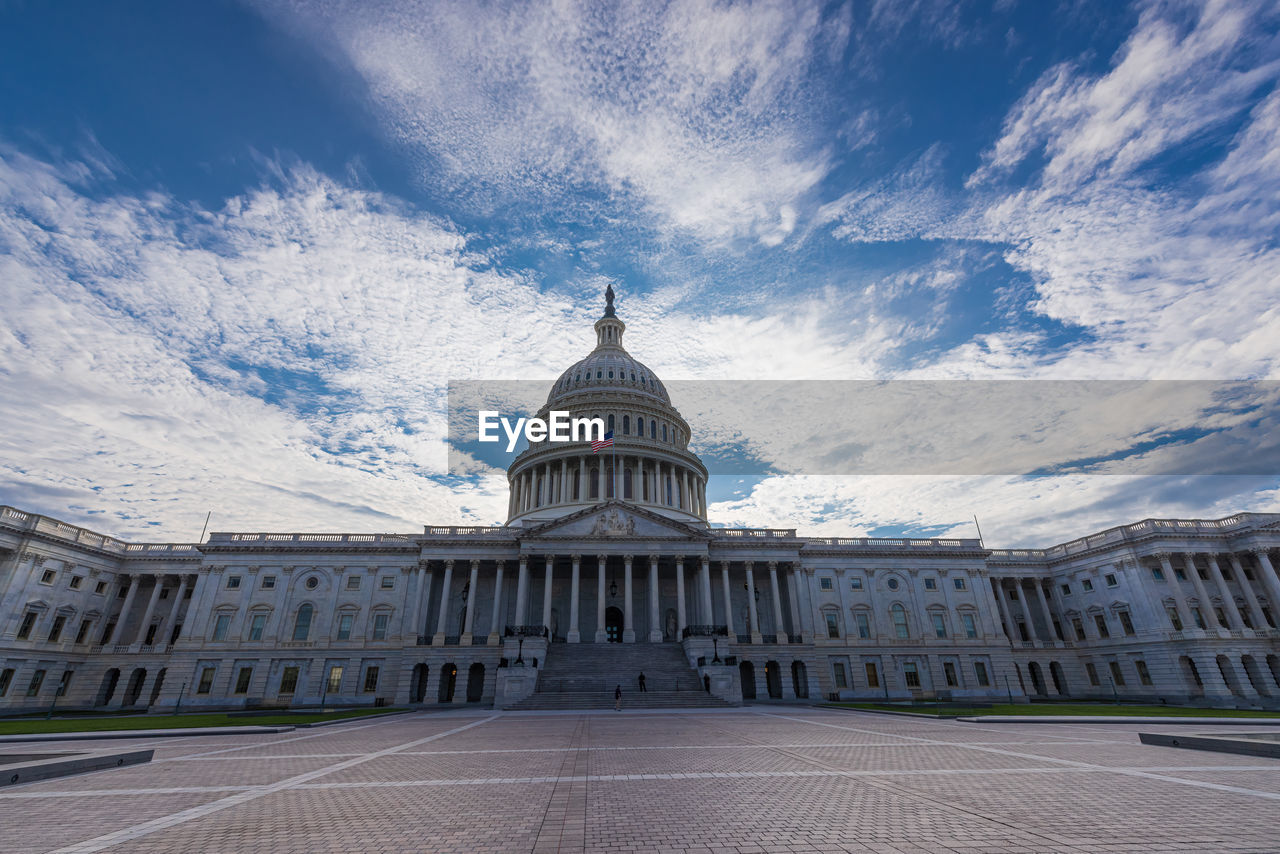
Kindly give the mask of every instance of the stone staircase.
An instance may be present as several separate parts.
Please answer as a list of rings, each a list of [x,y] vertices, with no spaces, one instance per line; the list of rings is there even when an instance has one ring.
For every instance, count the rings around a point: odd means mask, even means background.
[[[695,669],[690,666],[679,643],[596,644],[592,643],[574,644],[556,643],[551,645],[539,674],[535,693],[509,707],[514,710],[589,709],[612,709],[615,703],[614,686],[622,685],[624,709],[653,708],[729,707],[729,703],[706,692]],[[638,691],[638,675],[645,673],[647,692]]]

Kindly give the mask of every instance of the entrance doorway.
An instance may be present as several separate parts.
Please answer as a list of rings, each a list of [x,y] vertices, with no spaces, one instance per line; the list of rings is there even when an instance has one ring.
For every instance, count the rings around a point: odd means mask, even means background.
[[[622,634],[624,627],[624,616],[622,611],[616,607],[611,606],[606,609],[605,616],[605,629],[607,641],[611,643],[619,643],[622,639]]]
[[[439,703],[451,703],[453,700],[456,686],[457,672],[457,667],[452,663],[448,663],[441,668],[440,680],[437,699]]]
[[[742,695],[744,700],[751,699],[756,699],[755,673],[754,666],[750,661],[743,661],[739,665],[741,688]]]
[[[475,663],[470,666],[469,671],[467,689],[467,702],[472,703],[481,701],[483,694],[485,671],[485,666],[481,663]]]
[[[782,685],[780,667],[777,661],[771,660],[766,663],[766,685],[769,697],[775,699],[781,698],[782,694]]]

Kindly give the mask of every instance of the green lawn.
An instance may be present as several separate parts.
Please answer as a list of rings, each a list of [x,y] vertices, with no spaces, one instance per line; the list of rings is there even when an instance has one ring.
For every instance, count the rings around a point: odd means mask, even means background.
[[[389,708],[377,708],[315,713],[286,712],[258,715],[230,715],[218,713],[198,714],[125,716],[47,720],[35,718],[0,720],[0,735],[46,733],[109,731],[119,730],[220,727],[228,726],[293,725],[382,714],[398,710]]]
[[[1157,716],[1180,717],[1280,717],[1280,712],[1227,709],[1208,709],[1172,706],[1093,703],[1013,704],[994,704],[988,707],[974,708],[947,704],[939,705],[923,704],[917,705],[845,702],[824,704],[829,706],[865,710],[906,712],[928,715],[966,715],[1073,716]]]

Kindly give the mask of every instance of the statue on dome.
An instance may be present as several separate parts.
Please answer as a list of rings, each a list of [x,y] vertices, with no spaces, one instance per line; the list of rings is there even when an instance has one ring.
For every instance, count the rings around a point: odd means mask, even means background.
[[[616,317],[614,305],[614,291],[611,284],[608,284],[606,291],[606,305],[604,315],[606,317]]]

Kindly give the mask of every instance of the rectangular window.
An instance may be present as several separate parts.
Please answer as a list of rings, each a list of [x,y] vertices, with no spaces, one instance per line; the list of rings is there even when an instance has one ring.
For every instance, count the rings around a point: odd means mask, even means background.
[[[1175,577],[1179,580],[1184,581],[1188,579],[1184,568],[1179,567],[1175,569]]]
[[[6,695],[11,684],[15,671],[13,668],[5,668],[0,673],[0,698]]]
[[[966,583],[965,579],[961,577],[956,577],[958,578],[953,579],[953,585],[956,590],[966,590]]]
[[[820,585],[820,589],[824,591],[831,591],[833,588],[832,578],[823,576],[819,579]]]
[[[261,589],[267,590],[271,590],[275,588],[276,579],[274,575],[267,575],[262,577],[261,584]]]
[[[387,575],[381,578],[380,583],[381,589],[386,590],[394,589],[395,583],[395,576]]]
[[[850,580],[851,590],[858,591],[863,590],[863,579],[860,577],[852,577]]]
[[[1154,580],[1162,582],[1166,580],[1162,568],[1158,567],[1152,567],[1151,572]]]
[[[1088,662],[1085,666],[1089,681],[1092,686],[1099,686],[1100,684],[1099,677],[1094,663]]]
[[[377,690],[379,671],[379,667],[375,666],[370,666],[366,669],[363,690],[364,692],[369,693]]]
[[[1144,660],[1135,660],[1134,664],[1140,680],[1141,684],[1149,686],[1153,684],[1148,668]]]
[[[116,621],[108,621],[99,642],[101,644],[105,644],[110,637],[111,637],[116,625]]]
[[[858,635],[860,639],[869,639],[871,636],[869,615],[863,612],[855,613],[855,619],[857,627]]]
[[[1009,589],[1009,597],[1010,601],[1018,601],[1019,596],[1017,587]]]
[[[958,687],[958,679],[956,669],[953,662],[944,662],[944,677],[948,687]]]
[[[865,662],[864,667],[868,688],[877,688],[880,684],[877,666],[874,662]]]
[[[60,697],[65,695],[69,688],[74,671],[70,670],[65,670],[61,676],[54,696]]]
[[[226,589],[237,589],[240,587],[241,577],[237,575],[228,576],[226,583]]]
[[[335,665],[330,667],[327,679],[326,690],[327,693],[339,693],[341,688],[342,679],[344,668],[340,665]]]
[[[1116,575],[1111,573],[1107,573],[1109,574],[1105,574],[1104,579],[1107,587],[1114,587],[1118,586],[1118,581]]]
[[[1214,613],[1219,625],[1225,628],[1229,626],[1223,609],[1219,607],[1214,607]]]
[[[978,637],[974,615],[967,613],[963,613],[961,617],[965,632],[966,637],[972,639]]]
[[[221,614],[216,617],[215,626],[212,639],[215,641],[225,641],[231,619],[231,615],[227,614]]]
[[[1267,606],[1262,606],[1261,611],[1264,618],[1269,627],[1276,628],[1276,624],[1271,611]]]
[[[1222,575],[1224,580],[1228,581],[1232,580],[1231,570],[1225,566],[1221,566],[1220,571]]]
[[[1129,612],[1125,611],[1119,611],[1117,615],[1121,623],[1124,634],[1130,637],[1136,633]]]
[[[197,694],[210,694],[216,670],[214,667],[203,667],[202,669],[197,688]]]
[[[900,606],[895,606],[891,611],[891,617],[894,625],[896,638],[904,639],[909,636],[905,610]]]
[[[149,646],[153,644],[159,627],[159,623],[153,623],[148,628],[143,644]]]
[[[374,616],[373,640],[386,640],[388,620],[389,618],[387,614],[378,614]]]
[[[1205,623],[1203,615],[1199,608],[1192,608],[1191,611],[1193,618],[1193,620],[1197,628],[1203,630],[1205,627]]]
[[[1094,617],[1095,624],[1099,633],[1100,637],[1104,639],[1109,638],[1109,630],[1104,614],[1095,614]]]
[[[117,594],[117,598],[123,599],[126,598],[128,591],[131,587],[127,584],[123,584],[118,590]]]
[[[98,581],[95,586],[95,594],[100,595],[104,593],[107,585],[105,581]]]
[[[1087,636],[1084,629],[1082,619],[1078,617],[1074,617],[1071,619],[1073,630],[1078,641],[1085,641]]]
[[[76,636],[75,643],[80,644],[85,643],[90,629],[92,625],[92,619],[84,619],[81,623]]]
[[[29,611],[24,614],[21,624],[17,633],[17,640],[24,640],[28,639],[36,621],[38,614],[33,611]]]
[[[947,635],[945,620],[942,614],[933,614],[932,619],[933,627],[935,632],[935,636],[939,638],[945,638]]]
[[[936,590],[937,586],[936,579],[932,578],[925,578],[924,581],[924,585],[926,590]]]
[[[255,614],[251,620],[249,636],[249,641],[258,641],[262,640],[265,628],[267,618],[267,614]]]
[[[161,588],[159,596],[159,599],[163,600],[168,598],[171,591],[171,588]]]
[[[838,618],[836,614],[832,613],[825,614],[825,619],[829,638],[839,638]]]
[[[1017,621],[1017,626],[1020,639],[1024,642],[1029,642],[1030,638],[1027,625],[1023,620]]]
[[[57,642],[65,625],[66,620],[65,616],[57,615],[54,619],[47,639],[49,643]]]
[[[990,682],[986,662],[978,661],[974,663],[975,676],[980,687],[989,687]]]
[[[1093,589],[1093,582],[1089,579],[1082,579],[1082,587],[1085,592],[1091,592]]]
[[[70,578],[69,585],[70,589],[80,589],[83,580],[82,576],[75,575]]]
[[[1115,661],[1109,662],[1110,671],[1116,686],[1124,686],[1125,682],[1119,663]]]
[[[336,639],[340,641],[350,640],[353,623],[353,615],[348,614],[340,615],[338,630]]]
[[[185,592],[183,599],[185,600],[189,600],[193,597],[194,587],[188,587]]]
[[[908,688],[916,689],[920,688],[920,680],[917,665],[913,662],[904,662],[903,669],[905,683]]]
[[[1061,586],[1061,590],[1064,595],[1071,595],[1071,589],[1069,583],[1062,583]]]
[[[346,589],[350,591],[359,590],[361,581],[360,580],[360,576],[356,575],[352,575],[347,578],[346,583]]]
[[[26,694],[27,697],[34,697],[38,695],[46,674],[46,670],[40,669],[34,672],[28,687]]]
[[[282,673],[279,691],[280,694],[293,694],[296,690],[299,672],[298,666],[289,666],[284,668]]]
[[[42,584],[49,585],[53,584],[56,577],[56,571],[52,570],[44,570],[41,576],[40,583]]]
[[[1176,607],[1167,607],[1167,612],[1169,616],[1172,626],[1175,631],[1182,631],[1183,625],[1179,614]]]
[[[242,667],[238,671],[234,694],[246,694],[249,689],[251,681],[253,669],[250,667]]]

